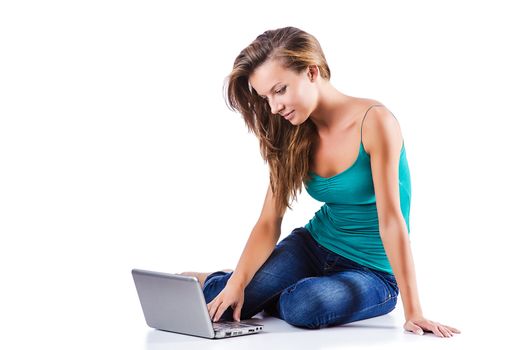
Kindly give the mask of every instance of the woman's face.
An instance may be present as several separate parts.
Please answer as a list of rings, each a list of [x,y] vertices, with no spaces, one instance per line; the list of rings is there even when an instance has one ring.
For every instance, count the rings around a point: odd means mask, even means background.
[[[310,73],[308,68],[300,73],[285,68],[275,60],[268,60],[256,69],[249,77],[249,83],[259,96],[267,101],[273,114],[280,114],[276,117],[287,119],[291,124],[298,125],[303,123],[315,109],[317,104],[317,91],[316,84],[310,80]]]

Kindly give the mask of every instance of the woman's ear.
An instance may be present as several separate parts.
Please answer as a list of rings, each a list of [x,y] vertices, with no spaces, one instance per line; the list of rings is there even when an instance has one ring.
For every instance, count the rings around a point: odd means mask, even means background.
[[[308,76],[311,82],[315,81],[319,73],[317,65],[309,65],[308,68]]]

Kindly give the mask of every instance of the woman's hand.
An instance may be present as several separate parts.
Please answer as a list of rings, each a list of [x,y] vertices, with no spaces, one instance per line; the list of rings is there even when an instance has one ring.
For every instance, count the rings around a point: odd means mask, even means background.
[[[207,306],[209,314],[214,323],[215,322],[218,321],[225,311],[229,306],[233,305],[233,319],[238,322],[240,322],[240,317],[241,311],[244,301],[244,288],[242,285],[235,283],[230,283],[231,280],[229,280],[224,288]]]
[[[452,337],[454,333],[461,333],[458,329],[425,319],[424,317],[409,318],[404,325],[404,329],[419,335],[423,335],[424,331],[431,332],[440,337]]]

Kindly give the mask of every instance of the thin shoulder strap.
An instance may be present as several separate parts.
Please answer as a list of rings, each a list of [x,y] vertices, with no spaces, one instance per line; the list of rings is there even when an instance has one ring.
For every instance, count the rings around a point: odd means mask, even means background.
[[[368,112],[372,107],[379,106],[385,106],[381,104],[374,104],[376,105],[372,105],[366,110],[368,111],[366,111],[361,124],[360,135],[360,141],[362,144],[362,131],[363,123],[366,117]]]

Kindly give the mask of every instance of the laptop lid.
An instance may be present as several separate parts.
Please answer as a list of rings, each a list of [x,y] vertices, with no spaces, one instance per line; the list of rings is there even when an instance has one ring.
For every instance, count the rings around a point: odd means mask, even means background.
[[[192,276],[185,276],[137,269],[133,269],[132,273],[136,288],[147,325],[153,328],[163,330],[209,338],[214,338],[215,334],[205,301],[198,279]]]

